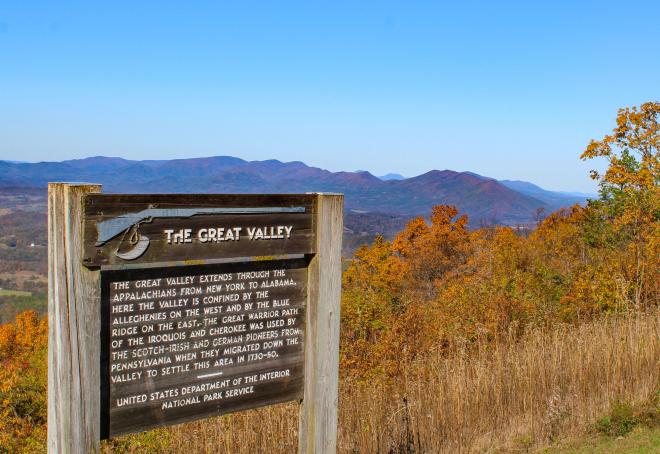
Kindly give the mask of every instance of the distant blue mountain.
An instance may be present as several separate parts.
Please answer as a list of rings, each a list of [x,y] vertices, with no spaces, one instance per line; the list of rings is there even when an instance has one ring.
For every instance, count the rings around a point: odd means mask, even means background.
[[[388,174],[378,177],[379,178],[384,181],[395,180],[403,180],[406,178],[402,175],[397,173],[388,173]]]
[[[387,213],[406,217],[428,214],[433,206],[439,204],[456,205],[461,212],[467,213],[473,226],[489,223],[514,224],[531,222],[537,208],[543,208],[549,212],[561,207],[584,202],[585,197],[548,191],[527,182],[497,180],[468,172],[443,171],[435,170],[410,178],[390,174],[379,178],[366,171],[352,172],[333,172],[309,166],[301,162],[282,162],[277,160],[249,161],[229,156],[168,160],[150,160],[138,161],[119,158],[98,156],[89,158],[56,162],[22,163],[0,161],[0,187],[32,187],[45,188],[49,181],[81,181],[104,184],[104,192],[117,193],[269,193],[340,192],[346,195],[345,203],[347,210],[363,213]]]
[[[586,203],[587,199],[596,197],[595,195],[579,193],[561,192],[548,191],[532,183],[515,180],[499,180],[500,183],[511,189],[533,197],[544,202],[553,207],[558,208],[575,204],[582,204]]]

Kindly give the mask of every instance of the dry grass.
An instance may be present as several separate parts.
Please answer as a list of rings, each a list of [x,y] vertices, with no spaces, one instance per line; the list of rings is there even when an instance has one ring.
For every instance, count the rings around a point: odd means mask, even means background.
[[[546,444],[559,436],[566,436],[582,430],[606,411],[613,400],[632,402],[650,399],[660,388],[660,318],[655,314],[593,322],[577,327],[562,326],[549,331],[538,330],[529,334],[519,344],[499,343],[474,355],[458,353],[447,358],[439,358],[414,366],[393,395],[367,389],[346,394],[342,403],[342,450],[348,451],[355,445],[360,452],[407,452],[406,447],[415,447],[414,452],[483,452],[494,448],[507,449],[524,449]]]
[[[435,356],[424,362],[411,365],[406,375],[394,384],[364,385],[343,381],[340,394],[339,453],[453,452],[523,452],[546,445],[559,437],[574,436],[583,432],[617,400],[634,404],[653,398],[660,391],[660,313],[599,320],[578,327],[564,326],[530,332],[521,342],[502,342],[486,344],[479,351],[468,353],[458,348],[455,353],[445,357]],[[214,453],[295,452],[297,444],[297,405],[291,403],[155,431],[131,440],[130,446],[115,451],[148,451],[158,444],[158,450],[180,453]]]

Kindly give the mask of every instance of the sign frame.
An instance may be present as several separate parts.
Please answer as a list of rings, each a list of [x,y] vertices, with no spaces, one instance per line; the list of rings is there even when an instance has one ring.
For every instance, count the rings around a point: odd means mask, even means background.
[[[48,304],[49,327],[48,366],[48,451],[55,453],[99,453],[101,434],[101,377],[99,364],[101,352],[101,265],[116,269],[138,267],[197,265],[224,262],[246,262],[260,260],[288,259],[303,256],[307,261],[307,289],[304,337],[304,385],[299,410],[299,453],[336,453],[338,389],[340,298],[341,288],[341,250],[343,227],[343,195],[319,193],[296,195],[112,195],[101,194],[102,185],[82,183],[48,183],[48,257],[49,271]],[[169,209],[166,202],[174,200],[183,207],[190,207],[185,200],[234,208],[305,207],[311,211],[309,227],[294,253],[273,246],[260,253],[259,247],[248,246],[248,254],[240,254],[240,247],[221,257],[213,254],[197,259],[193,256],[177,260],[162,247],[152,246],[151,255],[125,265],[112,258],[103,263],[89,256],[90,215],[93,202],[123,197],[125,201],[150,200]],[[129,213],[141,213],[133,206]],[[293,213],[304,224],[303,216]]]

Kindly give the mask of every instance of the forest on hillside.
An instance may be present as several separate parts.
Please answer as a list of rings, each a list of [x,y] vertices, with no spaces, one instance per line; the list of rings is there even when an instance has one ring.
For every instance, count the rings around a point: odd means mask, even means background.
[[[357,250],[343,274],[339,446],[340,452],[480,452],[494,449],[522,452],[544,447],[566,436],[595,429],[614,436],[625,435],[636,425],[658,426],[660,417],[660,103],[652,102],[619,110],[612,133],[590,142],[580,159],[607,161],[604,173],[591,172],[600,187],[599,197],[584,206],[577,205],[551,213],[528,232],[498,225],[469,230],[469,218],[450,205],[435,205],[429,218],[413,218],[391,241],[380,236]],[[41,452],[45,451],[47,320],[28,310],[0,328],[0,452]],[[106,452],[290,452],[296,450],[297,430],[296,404],[290,403],[115,439],[104,444]]]

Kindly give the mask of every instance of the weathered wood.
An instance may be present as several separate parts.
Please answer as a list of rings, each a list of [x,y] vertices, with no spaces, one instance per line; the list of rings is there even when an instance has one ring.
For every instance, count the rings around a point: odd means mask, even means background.
[[[304,368],[303,351],[306,295],[307,261],[302,259],[106,271],[101,271],[102,305],[101,397],[102,438],[109,437],[302,398]]]
[[[220,258],[306,254],[313,252],[314,238],[312,227],[313,195],[217,195],[211,194],[127,195],[99,194],[85,198],[85,244],[84,263],[88,266],[158,263],[164,263],[189,259],[210,260]],[[269,234],[273,228],[277,234],[277,227],[291,229],[281,238],[263,238],[252,241],[248,232],[261,230]],[[185,242],[175,242],[174,234],[189,229],[190,238]],[[113,231],[112,236],[101,236],[102,229]],[[138,237],[144,238],[143,248],[134,242]],[[126,252],[138,251],[139,255],[132,256]],[[223,240],[216,241],[220,236],[221,231]],[[114,222],[114,228],[108,228]]]
[[[48,314],[49,318],[48,367],[48,453],[99,453],[99,375],[98,360],[100,352],[99,332],[100,328],[99,299],[100,295],[99,274],[82,266],[81,258],[82,250],[83,203],[84,195],[101,191],[101,185],[83,184],[50,183],[48,190],[48,230],[49,254]]]
[[[343,195],[317,194],[317,204],[315,220],[316,238],[316,253],[308,266],[309,281],[305,343],[305,375],[304,398],[301,404],[299,420],[299,453],[312,454],[335,453],[336,447],[338,395],[339,338],[341,278],[341,252],[343,225]]]

